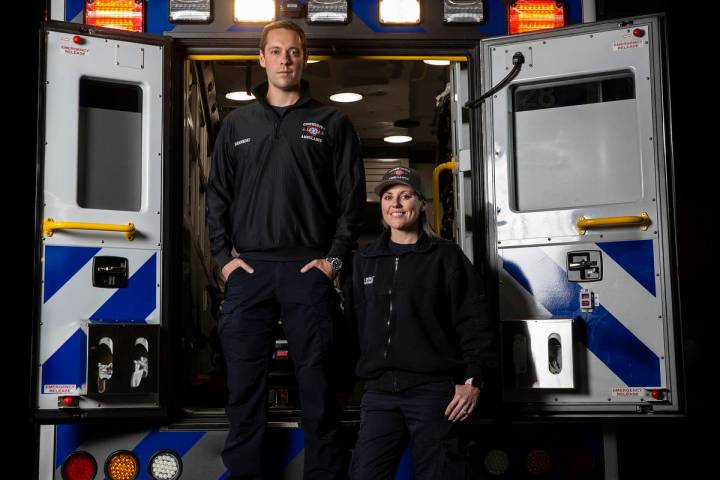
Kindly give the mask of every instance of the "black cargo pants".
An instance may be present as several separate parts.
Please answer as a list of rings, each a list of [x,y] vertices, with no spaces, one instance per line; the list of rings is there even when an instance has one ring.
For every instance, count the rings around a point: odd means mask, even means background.
[[[250,274],[240,268],[233,271],[228,279],[218,332],[227,366],[229,396],[226,411],[230,426],[222,456],[225,466],[230,470],[231,478],[262,479],[262,447],[267,415],[267,375],[271,351],[274,344],[273,327],[281,317],[299,388],[305,446],[304,480],[345,478],[340,432],[340,407],[329,379],[327,362],[333,339],[333,316],[337,313],[338,299],[332,283],[323,272],[314,268],[303,274],[299,270],[310,260],[285,262],[248,260],[255,273]]]

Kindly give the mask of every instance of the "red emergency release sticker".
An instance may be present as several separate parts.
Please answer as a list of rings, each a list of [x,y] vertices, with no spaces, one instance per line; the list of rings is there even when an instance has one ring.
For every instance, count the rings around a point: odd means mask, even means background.
[[[61,38],[62,44],[61,42],[60,48],[63,52],[70,55],[87,56],[89,53],[89,49],[77,46],[72,43],[73,39],[70,37]]]
[[[619,51],[631,49],[641,48],[646,44],[646,40],[642,39],[636,37],[631,34],[626,34],[628,35],[624,35],[622,39],[613,42],[613,51]]]

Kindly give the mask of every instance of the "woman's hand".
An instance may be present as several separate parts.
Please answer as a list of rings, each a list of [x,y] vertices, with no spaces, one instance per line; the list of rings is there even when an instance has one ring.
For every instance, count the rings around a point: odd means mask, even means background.
[[[469,417],[476,407],[480,394],[480,389],[469,384],[464,384],[460,385],[455,385],[455,396],[446,408],[445,415],[452,422],[463,421]]]

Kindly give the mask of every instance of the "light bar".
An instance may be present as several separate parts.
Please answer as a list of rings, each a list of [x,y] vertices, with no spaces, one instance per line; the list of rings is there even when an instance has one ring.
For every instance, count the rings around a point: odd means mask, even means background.
[[[276,19],[276,6],[274,0],[234,0],[234,21],[237,23],[269,23]]]
[[[349,8],[347,0],[308,0],[307,5],[307,21],[310,23],[347,23],[349,18]]]
[[[379,20],[381,24],[410,25],[419,24],[421,20],[421,8],[419,0],[379,0]]]
[[[450,62],[449,60],[440,60],[426,59],[422,61],[426,64],[434,66],[447,66],[451,63]]]
[[[443,15],[443,19],[444,23],[481,23],[484,19],[484,6],[482,0],[444,0]]]
[[[84,23],[89,25],[135,32],[144,32],[144,17],[145,9],[143,0],[86,0],[84,11]]]
[[[542,0],[518,0],[509,6],[508,17],[510,34],[523,33],[541,30],[559,28],[565,26],[565,13],[564,6],[561,2]]]
[[[212,17],[212,0],[169,0],[169,21],[173,23],[206,23],[211,21]]]

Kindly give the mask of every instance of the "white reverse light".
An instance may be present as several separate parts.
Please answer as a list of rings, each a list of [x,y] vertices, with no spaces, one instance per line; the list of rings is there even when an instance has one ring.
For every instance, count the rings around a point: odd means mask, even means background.
[[[182,472],[182,464],[180,458],[173,452],[166,450],[157,453],[153,456],[148,467],[150,475],[153,480],[175,480],[179,479]]]
[[[363,99],[362,95],[357,93],[353,93],[347,92],[349,93],[340,93],[334,94],[330,96],[330,100],[340,103],[350,103],[359,101]]]

